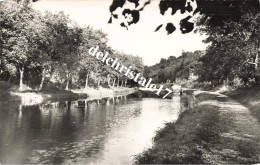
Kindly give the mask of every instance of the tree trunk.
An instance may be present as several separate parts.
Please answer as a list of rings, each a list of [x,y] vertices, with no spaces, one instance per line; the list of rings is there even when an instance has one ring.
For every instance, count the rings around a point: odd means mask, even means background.
[[[255,59],[255,72],[256,70],[255,82],[258,84],[260,80],[260,75],[258,74],[260,74],[259,71],[258,65],[259,59],[259,52],[257,52]],[[259,47],[259,49],[260,49],[260,48]]]
[[[123,87],[124,81],[122,79],[121,87]]]
[[[70,110],[71,110],[71,101],[67,101],[66,104],[67,102],[67,109]]]
[[[100,86],[100,82],[101,80],[99,78],[97,86],[99,87]]]
[[[69,85],[71,78],[71,77],[70,73],[67,73],[67,80],[65,90],[69,90]]]
[[[125,88],[127,85],[127,78],[125,82]]]
[[[118,80],[117,87],[119,87],[119,78]]]
[[[68,75],[67,77],[65,90],[69,90],[69,82],[70,80]]]
[[[113,88],[115,86],[115,82],[116,80],[114,78],[113,83]]]
[[[107,81],[108,83],[109,88],[111,86],[110,83],[110,76],[108,75]]]
[[[88,83],[89,75],[87,74],[85,85],[85,89],[89,88],[88,87]]]
[[[53,79],[54,72],[54,68],[51,64],[51,68],[49,69],[50,77],[50,81],[47,82],[49,83],[51,82],[55,80],[53,80],[54,78]]]
[[[10,75],[7,81],[7,82],[9,85],[12,77],[11,75]]]
[[[65,90],[69,90],[69,78],[66,83],[66,85]]]
[[[24,71],[24,67],[20,67],[22,68],[19,68],[20,76],[19,86],[19,90],[22,91],[23,89],[23,81]]]
[[[45,78],[46,74],[46,69],[44,68],[42,72],[42,77],[41,82],[39,88],[40,91],[42,89]]]

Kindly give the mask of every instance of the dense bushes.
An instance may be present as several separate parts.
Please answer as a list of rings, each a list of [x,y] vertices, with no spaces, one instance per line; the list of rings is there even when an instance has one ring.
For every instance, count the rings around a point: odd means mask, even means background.
[[[195,82],[192,84],[192,88],[198,89],[209,90],[213,89],[213,84],[210,82]]]
[[[2,81],[0,81],[0,91],[3,91],[1,92],[5,91],[9,91],[11,89],[11,85],[9,83]]]
[[[184,82],[180,83],[181,86],[187,88],[194,89],[209,90],[213,89],[214,86],[213,85],[211,82],[204,82],[190,81],[186,81],[188,82]]]
[[[169,59],[163,59],[163,57],[159,63],[152,66],[146,66],[144,69],[144,76],[153,78],[154,82],[158,83],[175,82],[176,82],[182,79],[189,79],[190,69],[193,68],[194,74],[197,74],[197,69],[199,65],[199,61],[197,60],[205,53],[202,51],[197,51],[193,52],[183,52],[181,56],[177,57],[171,56],[167,58]]]
[[[66,86],[59,83],[47,83],[49,84],[44,85],[42,89],[41,90],[41,91],[46,92],[54,92],[65,91],[61,89],[62,86]]]

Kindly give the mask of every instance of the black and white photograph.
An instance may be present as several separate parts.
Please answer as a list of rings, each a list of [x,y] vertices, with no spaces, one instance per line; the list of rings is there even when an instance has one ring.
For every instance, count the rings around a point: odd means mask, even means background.
[[[186,164],[260,164],[260,0],[0,0],[0,165],[11,164],[75,164],[98,165]]]

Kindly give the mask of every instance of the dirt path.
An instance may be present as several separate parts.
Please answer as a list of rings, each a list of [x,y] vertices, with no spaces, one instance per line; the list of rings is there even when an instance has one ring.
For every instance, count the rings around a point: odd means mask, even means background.
[[[253,163],[260,162],[260,126],[256,118],[252,116],[249,109],[238,102],[230,98],[225,95],[215,92],[206,92],[215,96],[216,96],[216,99],[206,101],[218,106],[220,113],[220,120],[223,120],[223,128],[218,128],[224,130],[220,138],[220,143],[216,145],[210,154],[214,164],[225,163],[227,162],[232,163]]]

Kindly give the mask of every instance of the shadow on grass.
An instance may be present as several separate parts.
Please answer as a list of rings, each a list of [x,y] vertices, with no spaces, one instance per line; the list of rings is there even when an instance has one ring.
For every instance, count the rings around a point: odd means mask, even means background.
[[[204,158],[203,154],[205,150],[210,150],[210,148],[219,143],[220,139],[221,133],[226,131],[229,127],[227,119],[221,119],[217,106],[209,105],[199,105],[190,110],[187,110],[180,114],[179,119],[174,123],[167,123],[163,129],[158,130],[154,139],[154,146],[140,154],[135,157],[135,164],[176,164],[191,164],[209,163],[207,159]]]
[[[233,91],[223,93],[229,96],[235,100],[239,102],[247,107],[248,107],[252,114],[258,121],[260,124],[260,87],[258,86],[253,86],[255,87],[251,87],[239,88]]]
[[[217,95],[216,94],[206,93],[200,93],[196,95],[196,102],[199,103],[203,101],[214,100],[216,100]]]
[[[234,121],[232,114],[223,114],[218,110],[221,107],[210,104],[197,104],[193,109],[188,108],[181,114],[176,122],[167,123],[164,128],[157,131],[154,139],[154,143],[153,147],[134,157],[135,164],[197,164],[208,163],[212,164],[235,163],[259,163],[259,146],[258,142],[232,133],[232,130],[236,127]],[[203,93],[196,95],[196,103],[205,102],[205,100],[214,100],[218,99],[215,94]],[[183,100],[187,102],[187,98]],[[183,105],[188,105],[185,102]]]

